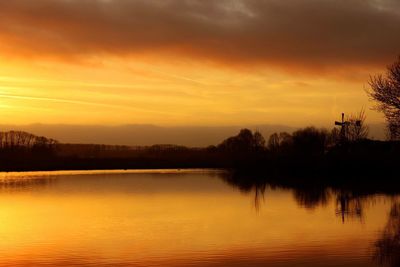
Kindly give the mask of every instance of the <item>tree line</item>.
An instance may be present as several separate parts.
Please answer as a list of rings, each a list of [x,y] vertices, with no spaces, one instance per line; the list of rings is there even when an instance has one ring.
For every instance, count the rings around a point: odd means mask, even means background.
[[[260,132],[243,129],[236,135],[227,138],[217,145],[204,148],[191,148],[174,145],[157,145],[144,147],[113,146],[89,144],[61,144],[53,139],[18,131],[0,132],[0,170],[66,169],[141,168],[187,168],[202,167],[235,168],[242,166],[258,169],[266,168],[267,164],[270,169],[294,169],[306,166],[314,169],[318,167],[337,170],[354,169],[363,171],[362,166],[366,166],[379,168],[384,165],[389,168],[396,166],[400,146],[400,142],[383,142],[368,140],[368,128],[365,123],[365,110],[348,116],[336,127],[331,130],[308,127],[297,130],[292,133],[282,132],[273,134],[266,140]],[[400,140],[400,58],[396,62],[389,66],[386,75],[371,76],[369,95],[377,104],[376,108],[384,113],[387,123],[389,140]]]
[[[33,135],[33,134],[21,131],[9,131],[7,132],[0,132],[0,148],[4,149],[21,148],[47,147],[54,147],[59,142],[53,139],[40,136]]]
[[[321,155],[330,148],[337,146],[355,142],[368,138],[368,128],[365,123],[366,117],[363,109],[359,113],[348,116],[343,129],[334,128],[330,131],[323,128],[319,129],[312,126],[296,130],[292,133],[285,132],[273,133],[269,138],[267,142],[261,133],[257,131],[253,132],[248,129],[243,129],[235,136],[230,137],[226,139],[217,146],[211,146],[207,149],[231,153],[252,153],[256,152],[287,153],[310,154]]]

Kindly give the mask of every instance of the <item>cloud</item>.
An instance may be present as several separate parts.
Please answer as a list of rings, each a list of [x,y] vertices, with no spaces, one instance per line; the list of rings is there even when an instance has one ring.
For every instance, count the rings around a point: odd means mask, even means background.
[[[274,65],[308,69],[335,68],[346,66],[380,66],[391,62],[400,51],[400,3],[396,0],[225,0],[218,1],[186,0],[14,0],[0,2],[0,52],[15,55],[42,57],[56,56],[65,58],[104,55],[128,56],[161,54],[233,65],[251,64]]]

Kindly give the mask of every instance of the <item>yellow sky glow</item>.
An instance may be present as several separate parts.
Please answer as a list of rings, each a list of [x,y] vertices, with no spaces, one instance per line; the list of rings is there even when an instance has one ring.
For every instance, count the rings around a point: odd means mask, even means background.
[[[49,123],[54,124],[98,124],[108,125],[131,124],[182,125],[201,126],[279,124],[304,127],[310,125],[332,127],[333,121],[340,118],[340,113],[352,114],[365,108],[368,123],[383,122],[383,116],[372,109],[374,104],[369,101],[365,91],[370,76],[383,72],[399,53],[400,35],[400,3],[391,0],[339,1],[294,1],[221,0],[217,1],[77,0],[20,0],[16,1],[0,1],[0,112],[3,124]]]
[[[181,61],[157,60],[142,58],[122,58],[106,56],[83,63],[68,62],[53,60],[2,60],[0,67],[0,112],[3,124],[55,123],[76,124],[103,124],[110,125],[135,123],[142,124],[175,125],[243,125],[268,123],[301,126],[313,124],[321,126],[331,125],[332,121],[338,118],[341,112],[351,113],[365,108],[370,122],[382,122],[382,116],[369,108],[373,105],[368,99],[364,90],[367,85],[368,72],[361,72],[360,77],[366,77],[365,81],[358,77],[354,80],[331,75],[321,76],[307,73],[295,74],[263,66],[239,69],[192,61]]]

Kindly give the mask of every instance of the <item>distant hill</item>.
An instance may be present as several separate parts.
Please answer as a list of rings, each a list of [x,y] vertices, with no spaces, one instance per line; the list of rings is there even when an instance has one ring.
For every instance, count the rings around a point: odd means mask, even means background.
[[[16,130],[29,132],[37,135],[44,136],[55,139],[63,143],[79,143],[98,144],[142,146],[157,144],[174,144],[195,147],[199,147],[218,144],[228,137],[235,135],[243,128],[247,128],[260,131],[266,139],[274,132],[292,132],[298,128],[282,125],[253,125],[212,127],[200,126],[187,126],[165,127],[150,125],[137,125],[105,126],[99,125],[95,126],[73,125],[30,124],[32,125],[0,125],[0,131]],[[370,136],[376,139],[384,139],[384,124],[375,124],[370,126]]]

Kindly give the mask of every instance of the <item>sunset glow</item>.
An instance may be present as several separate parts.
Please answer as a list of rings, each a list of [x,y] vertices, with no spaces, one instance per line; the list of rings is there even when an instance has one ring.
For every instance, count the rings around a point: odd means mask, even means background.
[[[60,266],[95,267],[293,267],[400,267],[400,185],[398,170],[400,163],[400,0],[0,0],[0,267]]]
[[[352,113],[365,107],[369,123],[382,122],[382,115],[370,109],[374,106],[365,94],[370,74],[380,73],[398,52],[400,16],[392,5],[399,5],[394,1],[355,1],[351,3],[328,1],[323,4],[313,0],[302,4],[276,1],[221,1],[215,2],[153,1],[43,0],[37,1],[19,0],[1,2],[0,7],[0,113],[3,124],[57,123],[68,124],[103,124],[214,125],[284,124],[294,126],[309,125],[330,126],[341,112]],[[285,9],[293,21],[273,10]],[[310,18],[307,14],[315,8],[321,15]],[[389,26],[382,30],[373,25],[378,22]],[[333,30],[336,26],[347,23],[349,27]],[[300,24],[293,30],[292,24]],[[387,42],[376,42],[378,38]]]

